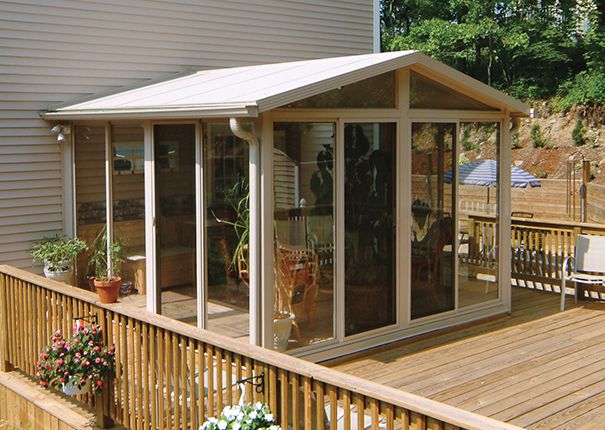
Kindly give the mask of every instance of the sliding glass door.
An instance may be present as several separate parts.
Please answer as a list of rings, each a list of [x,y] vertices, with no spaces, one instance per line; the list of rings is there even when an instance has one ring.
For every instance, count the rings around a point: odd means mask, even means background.
[[[411,228],[411,319],[419,318],[454,309],[455,305],[455,231],[454,227],[456,200],[453,190],[452,176],[455,176],[456,148],[456,123],[412,123],[411,176],[412,183]]]
[[[395,324],[396,318],[396,221],[396,123],[349,123],[344,126],[344,281],[345,304],[344,329],[345,337]]]
[[[196,236],[196,124],[155,124],[153,131],[153,147],[155,160],[155,204],[156,208],[155,231],[156,255],[156,287],[159,291],[161,313],[169,317],[195,325],[197,321]]]

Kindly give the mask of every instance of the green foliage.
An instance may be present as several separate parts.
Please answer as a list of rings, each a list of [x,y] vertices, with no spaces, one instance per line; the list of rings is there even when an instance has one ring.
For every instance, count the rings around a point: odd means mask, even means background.
[[[605,103],[605,72],[597,71],[592,72],[582,71],[575,78],[562,84],[559,90],[559,95],[555,103],[555,108],[564,111],[575,105],[592,105]]]
[[[478,145],[470,140],[471,135],[471,131],[470,127],[464,127],[462,132],[461,143],[462,146],[465,151],[473,151],[479,149]]]
[[[68,239],[63,234],[57,234],[52,236],[46,237],[41,241],[35,244],[30,253],[34,260],[38,262],[46,263],[48,270],[53,271],[62,267],[63,265],[72,263],[75,258],[82,252],[87,250],[87,244],[78,238]]]
[[[534,148],[543,148],[548,146],[548,142],[543,133],[541,127],[539,123],[534,123],[531,128],[530,133],[530,137]]]
[[[576,122],[575,126],[572,131],[571,136],[576,146],[581,146],[585,144],[586,142],[586,137],[585,137],[583,121],[579,118]]]
[[[103,228],[96,237],[92,245],[93,251],[89,259],[88,268],[88,272],[98,280],[103,280],[108,278],[108,256],[106,227]],[[124,260],[124,252],[122,243],[118,239],[114,238],[114,240],[109,248],[109,254],[111,258],[111,272],[113,276],[119,276],[121,265]]]
[[[511,136],[511,147],[512,149],[516,149],[520,147],[519,135],[516,133]]]
[[[558,93],[563,84],[582,72],[590,74],[605,70],[605,13],[605,1],[585,0],[571,0],[530,2],[482,0],[381,0],[382,47],[384,51],[410,49],[419,50],[445,63],[486,83],[506,91],[511,95],[526,99],[551,97]],[[582,100],[600,100],[589,97]]]

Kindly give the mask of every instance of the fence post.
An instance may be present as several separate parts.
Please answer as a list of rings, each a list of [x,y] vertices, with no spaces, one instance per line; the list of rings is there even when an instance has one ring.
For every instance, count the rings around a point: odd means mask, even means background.
[[[6,276],[4,273],[0,273],[0,371],[7,372],[14,370],[14,368],[8,359],[8,338],[10,334],[8,332],[8,312],[7,301]]]

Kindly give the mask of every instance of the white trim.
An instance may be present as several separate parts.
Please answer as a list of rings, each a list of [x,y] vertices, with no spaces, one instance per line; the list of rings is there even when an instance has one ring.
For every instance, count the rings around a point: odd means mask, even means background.
[[[145,183],[144,188],[145,202],[145,234],[146,262],[146,297],[147,311],[159,314],[161,311],[161,293],[157,287],[157,281],[155,273],[157,263],[156,254],[156,225],[155,218],[156,214],[155,199],[155,178],[153,134],[153,124],[149,121],[145,121],[144,126],[144,148],[145,168],[144,179]]]
[[[68,139],[62,144],[62,192],[63,190],[62,207],[63,231],[67,237],[76,237],[76,214],[75,191],[75,127],[71,124],[71,133],[67,135]]]
[[[207,286],[207,274],[205,260],[207,254],[206,251],[205,217],[206,211],[204,187],[204,176],[203,125],[200,121],[196,121],[195,138],[195,177],[196,227],[195,225],[196,236],[195,240],[196,246],[196,302],[197,324],[199,328],[208,328],[207,307],[207,299],[208,295]]]
[[[111,123],[107,122],[105,125],[105,183],[106,219],[106,242],[107,276],[110,280],[115,274],[111,271],[112,263],[112,258],[111,249],[113,242],[113,159],[112,155],[113,151],[112,144],[112,128]]]
[[[381,35],[380,22],[380,0],[373,0],[373,53],[379,53],[381,49],[381,40],[380,33]]]
[[[261,191],[261,155],[260,142],[257,138],[255,142],[247,142],[249,150],[249,260],[248,264],[249,276],[249,304],[250,308],[249,335],[249,340],[252,345],[260,345],[263,340],[260,316],[258,314],[258,310],[262,311],[262,307],[261,292],[262,288],[261,261],[262,256],[261,237],[262,230],[260,225],[262,208],[260,199]],[[256,134],[253,129],[252,133]]]
[[[498,265],[499,263],[498,283],[500,292],[499,296],[510,313],[512,311],[511,284],[511,172],[512,159],[511,146],[511,135],[510,131],[511,123],[510,119],[507,115],[500,123],[500,131],[501,135],[499,153],[499,168],[500,172],[499,183],[499,201],[497,219],[499,227],[499,232],[497,254],[499,258]]]
[[[458,160],[459,158],[461,141],[460,136],[460,121],[455,122],[455,131],[453,153],[453,158],[452,162],[453,166],[453,173],[451,186],[453,199],[452,206],[453,235],[452,252],[454,257],[453,272],[453,279],[455,292],[454,301],[454,309],[459,309],[459,267],[460,263],[459,252],[459,222],[458,218],[460,197],[459,192],[459,165]]]
[[[261,292],[260,307],[255,309],[250,304],[250,325],[254,321],[259,321],[259,329],[262,333],[261,339],[261,345],[272,350],[274,346],[273,333],[273,314],[274,305],[273,301],[274,275],[274,251],[273,220],[274,216],[273,195],[273,120],[270,112],[263,114],[261,118],[262,124],[260,144],[260,187],[261,191],[260,200],[260,233],[261,249],[265,251],[262,255],[261,276]]]
[[[344,226],[345,214],[345,148],[344,136],[345,120],[340,118],[334,123],[336,136],[335,143],[335,167],[334,196],[333,203],[335,206],[333,212],[334,220],[333,236],[335,245],[333,269],[335,273],[332,286],[335,300],[333,304],[334,308],[333,329],[333,333],[336,339],[339,344],[343,342],[345,338],[346,327],[345,284],[346,280],[345,271],[345,230]]]

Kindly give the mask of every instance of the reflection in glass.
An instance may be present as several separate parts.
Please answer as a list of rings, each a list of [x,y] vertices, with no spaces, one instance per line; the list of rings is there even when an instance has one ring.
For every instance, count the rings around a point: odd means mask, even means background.
[[[441,109],[464,110],[497,111],[498,109],[489,106],[466,95],[456,91],[444,85],[429,78],[411,71],[410,78],[410,108],[423,109]]]
[[[343,87],[313,96],[293,103],[287,106],[290,108],[395,108],[395,72],[388,72],[383,74],[359,81]]]
[[[204,149],[204,195],[206,210],[205,218],[206,238],[206,252],[208,328],[232,337],[243,338],[249,336],[249,288],[248,265],[249,209],[249,165],[249,145],[233,135],[227,123],[217,124],[207,124]]]
[[[459,308],[498,298],[499,292],[497,275],[498,259],[497,233],[498,229],[498,206],[499,188],[498,184],[499,162],[498,162],[500,131],[499,123],[460,123],[460,140],[461,150],[458,160],[460,173],[458,180],[458,199],[459,257],[458,280]],[[486,165],[490,167],[480,171],[490,172],[489,178],[484,176],[482,185],[476,185],[471,173]]]
[[[156,158],[155,169],[156,205],[156,275],[161,293],[161,314],[192,324],[197,324],[196,256],[195,157],[195,132],[196,128],[194,124],[163,124],[154,126],[154,154]]]
[[[395,264],[395,213],[396,209],[395,164],[396,123],[359,123],[346,125],[344,134],[345,152],[345,335],[351,335],[396,323]]]
[[[122,278],[122,294],[146,294],[145,269],[146,264],[145,251],[145,233],[144,176],[143,167],[135,168],[135,165],[143,164],[144,130],[138,125],[115,125],[111,127],[114,163],[114,172],[112,183],[113,199],[113,229],[114,240],[122,244],[124,252],[121,274]],[[118,160],[122,162],[127,160],[129,164],[128,169],[115,170]],[[119,164],[126,167],[125,163]]]
[[[88,283],[88,263],[91,253],[90,249],[97,235],[104,229],[106,221],[105,168],[105,125],[99,126],[75,126],[74,131],[74,146],[76,210],[76,235],[87,243],[90,250],[79,255],[77,263],[77,285],[82,288],[92,288],[92,282]]]
[[[412,202],[411,210],[412,222],[411,267],[411,315],[413,319],[434,314],[453,309],[455,305],[454,260],[453,244],[454,240],[453,210],[455,198],[452,192],[452,184],[445,181],[446,172],[451,173],[455,159],[456,137],[455,139],[456,124],[436,123],[413,123],[412,128]]]
[[[284,350],[320,342],[334,337],[334,171],[335,125],[331,123],[274,123],[274,173],[275,241],[274,328],[276,350]]]

